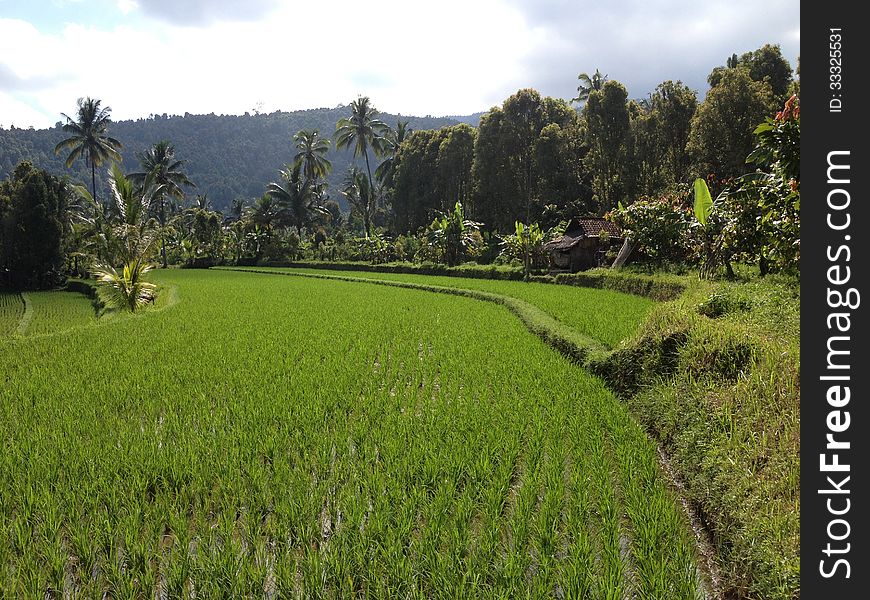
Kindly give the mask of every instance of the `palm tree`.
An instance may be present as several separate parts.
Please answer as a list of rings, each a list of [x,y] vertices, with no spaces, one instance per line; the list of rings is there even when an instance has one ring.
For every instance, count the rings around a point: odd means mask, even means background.
[[[582,73],[577,76],[581,83],[578,87],[578,96],[571,100],[575,102],[585,102],[588,98],[590,93],[595,90],[601,90],[604,84],[608,79],[607,75],[602,75],[597,68],[595,72],[591,77],[586,73]]]
[[[117,164],[113,163],[109,173],[109,183],[112,194],[107,213],[109,220],[113,227],[113,237],[118,243],[116,250],[118,256],[115,261],[131,264],[148,255],[155,240],[155,228],[154,221],[149,214],[154,199],[163,193],[163,186],[153,186],[143,190],[138,189],[130,178],[125,176]]]
[[[67,122],[62,128],[64,132],[72,135],[57,144],[54,150],[56,155],[68,148],[70,152],[65,162],[67,168],[71,167],[75,160],[81,157],[85,157],[86,165],[90,165],[92,173],[92,196],[96,201],[95,175],[96,167],[109,159],[117,161],[123,160],[118,152],[122,146],[119,141],[107,135],[107,130],[110,119],[109,115],[111,111],[110,107],[100,107],[101,101],[89,97],[77,99],[77,117],[75,121],[65,114],[61,113]]]
[[[154,301],[156,294],[156,285],[144,280],[144,275],[153,268],[140,257],[130,262],[125,264],[119,274],[112,266],[103,265],[96,272],[98,280],[101,285],[98,291],[101,300],[108,306],[127,309],[133,312]]]
[[[161,192],[153,197],[159,201],[159,220],[162,230],[166,225],[165,195],[180,199],[184,197],[182,186],[196,187],[181,169],[186,161],[175,159],[175,147],[168,140],[161,140],[146,151],[137,155],[142,171],[128,174],[129,179],[144,189],[153,186],[159,186]],[[161,230],[161,255],[164,269],[168,266],[166,253],[165,236]]]
[[[294,157],[294,166],[301,165],[306,181],[312,184],[322,177],[326,177],[332,170],[332,164],[325,156],[329,149],[330,141],[321,137],[317,129],[311,130],[301,130],[294,135],[295,147],[299,150]]]
[[[365,233],[366,239],[370,236],[373,219],[377,210],[377,192],[375,188],[371,187],[364,173],[359,170],[356,166],[351,166],[348,171],[341,192],[352,206],[360,215],[363,219]]]
[[[370,146],[378,155],[382,152],[384,145],[384,136],[389,127],[382,121],[376,118],[378,111],[371,105],[369,97],[360,97],[351,103],[351,117],[343,118],[337,122],[335,136],[337,149],[353,147],[353,156],[364,156],[367,168],[369,189],[374,188],[368,153]]]
[[[376,169],[375,176],[382,185],[389,186],[392,184],[392,179],[395,163],[394,159],[400,145],[408,136],[411,132],[408,121],[397,121],[396,130],[388,129],[384,136],[384,152],[385,158]]]
[[[125,176],[116,163],[113,163],[109,170],[108,180],[111,193],[108,203],[97,203],[84,185],[72,186],[75,198],[74,202],[76,207],[75,218],[82,226],[81,231],[82,241],[87,253],[99,263],[114,265],[133,260],[137,257],[146,255],[151,247],[155,238],[155,222],[148,215],[153,197],[154,187],[146,193],[140,193],[129,179]]]
[[[303,180],[301,173],[302,164],[298,161],[292,168],[288,167],[280,172],[283,181],[280,183],[272,182],[267,185],[266,194],[277,203],[277,210],[275,216],[278,222],[294,226],[299,234],[311,224],[313,214],[324,214],[328,212],[318,204],[318,197],[313,192],[312,188],[307,179]]]
[[[236,198],[231,201],[230,210],[230,214],[233,220],[236,221],[242,220],[241,219],[245,209],[245,202],[243,198]]]

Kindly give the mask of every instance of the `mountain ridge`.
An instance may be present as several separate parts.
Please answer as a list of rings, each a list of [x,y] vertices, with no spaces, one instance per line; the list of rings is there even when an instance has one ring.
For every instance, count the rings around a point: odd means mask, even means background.
[[[319,129],[323,136],[332,139],[336,121],[351,114],[348,104],[335,107],[236,115],[197,114],[171,115],[165,114],[110,122],[108,133],[123,143],[121,168],[126,172],[138,170],[137,155],[164,138],[174,144],[177,158],[185,161],[184,170],[197,187],[188,194],[206,194],[215,208],[226,212],[234,199],[242,198],[248,203],[263,194],[267,183],[278,180],[280,169],[290,162],[296,151],[291,137],[301,129]],[[60,176],[67,175],[72,181],[90,184],[90,170],[81,159],[68,169],[63,166],[67,153],[54,154],[54,146],[66,136],[59,120],[54,127],[45,129],[0,128],[0,178],[6,178],[20,161],[28,160],[38,167]],[[379,113],[379,118],[395,128],[397,120],[407,120],[412,130],[433,129],[464,123],[476,126],[482,113],[444,117],[402,115]],[[332,146],[327,157],[334,165],[329,178],[331,198],[344,206],[343,199],[337,190],[348,167],[356,162],[349,150],[338,151]],[[106,194],[107,164],[98,168],[98,195]]]

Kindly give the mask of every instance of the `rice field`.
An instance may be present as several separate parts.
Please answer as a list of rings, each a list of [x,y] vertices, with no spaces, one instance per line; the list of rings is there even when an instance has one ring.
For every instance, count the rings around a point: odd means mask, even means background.
[[[178,303],[98,327],[76,327],[53,335],[11,338],[0,342],[0,441],[0,598],[216,598],[701,598],[691,528],[659,471],[654,446],[603,384],[546,346],[503,307],[472,299],[369,284],[222,271],[163,271],[153,278],[177,290]],[[586,314],[596,313],[593,294]]]
[[[0,292],[0,338],[15,336],[31,336],[55,333],[74,327],[86,326],[97,322],[97,315],[92,301],[80,293],[68,291],[30,291],[22,293]]]
[[[0,339],[12,335],[17,332],[20,323],[25,311],[25,306],[23,298],[20,293],[0,290]]]
[[[613,291],[574,286],[517,281],[465,278],[461,277],[353,271],[256,267],[250,267],[256,271],[349,276],[359,278],[398,281],[478,290],[495,293],[524,300],[540,308],[555,318],[581,333],[612,347],[633,334],[656,303],[651,299]]]

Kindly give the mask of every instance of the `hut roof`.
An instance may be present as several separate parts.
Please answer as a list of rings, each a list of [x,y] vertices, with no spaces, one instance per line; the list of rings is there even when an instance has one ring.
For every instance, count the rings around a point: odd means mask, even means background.
[[[574,247],[582,240],[586,238],[597,238],[602,230],[607,232],[611,238],[622,239],[622,232],[615,224],[602,218],[575,218],[570,220],[564,235],[545,244],[545,249],[553,251],[567,251]]]
[[[577,237],[581,236],[588,237],[598,237],[601,231],[607,232],[611,238],[622,238],[622,233],[618,226],[608,220],[598,217],[591,218],[574,218],[569,221],[565,234],[572,237]]]
[[[545,248],[548,250],[554,250],[565,251],[569,250],[579,243],[583,238],[584,236],[572,237],[567,234],[550,241],[545,244]]]

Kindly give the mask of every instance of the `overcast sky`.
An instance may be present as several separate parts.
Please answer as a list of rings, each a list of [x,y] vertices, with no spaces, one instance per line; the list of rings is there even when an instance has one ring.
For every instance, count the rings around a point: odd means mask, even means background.
[[[626,84],[630,97],[643,98],[664,79],[681,80],[704,96],[708,72],[732,54],[753,50],[766,43],[778,44],[794,68],[799,52],[799,0],[597,0],[446,0],[420,2],[403,0],[0,0],[0,127],[51,127],[63,112],[74,116],[77,97],[89,96],[101,99],[116,120],[163,114],[203,113],[236,114],[337,106],[366,94],[381,111],[411,115],[460,115],[486,110],[522,87],[533,87],[543,94],[568,99],[576,94],[577,74],[596,70]]]

